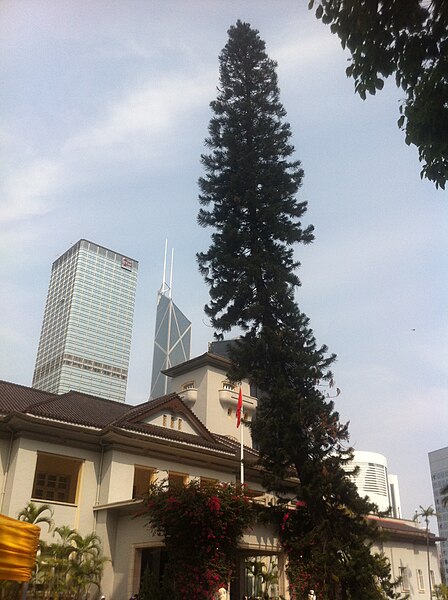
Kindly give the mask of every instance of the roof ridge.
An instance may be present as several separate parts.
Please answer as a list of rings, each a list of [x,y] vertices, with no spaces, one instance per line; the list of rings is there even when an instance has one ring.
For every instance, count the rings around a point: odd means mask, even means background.
[[[105,398],[84,392],[82,392],[75,390],[70,390],[62,394],[56,394],[55,396],[59,398],[73,394],[76,394],[84,396],[88,398],[93,398],[99,400],[103,402],[112,403],[116,405],[120,405],[128,407],[130,410],[134,405],[130,405],[125,402],[114,400],[107,398]]]
[[[26,386],[26,385],[8,381],[6,380],[0,379],[0,384],[5,384],[10,385],[16,387],[24,388],[28,390],[42,394],[47,394],[51,395],[52,393],[47,391],[38,389],[39,388],[34,388],[31,386]]]
[[[227,434],[212,433],[213,437],[219,439],[220,443],[223,443],[234,448],[236,447],[240,447],[240,441]],[[245,444],[243,444],[244,449],[258,457],[260,453],[252,447]]]
[[[27,412],[32,409],[41,407],[51,403],[56,400],[68,400],[71,395],[77,395],[84,396],[88,398],[93,398],[98,401],[98,400],[103,402],[112,403],[116,405],[121,405],[125,406],[125,403],[108,399],[103,398],[82,392],[79,392],[75,390],[71,390],[62,394],[54,394],[50,392],[46,392],[50,396],[34,403],[28,405],[20,412]]]
[[[111,423],[112,425],[129,424],[136,423],[136,419],[140,416],[144,414],[146,410],[152,411],[163,405],[172,401],[179,401],[185,413],[199,428],[201,432],[200,438],[204,439],[208,439],[216,442],[214,434],[185,403],[179,393],[175,392],[170,393],[155,399],[146,402],[136,406],[136,411],[132,414],[126,413]]]
[[[144,413],[146,408],[155,408],[159,404],[163,404],[163,402],[168,400],[171,397],[175,397],[178,395],[175,393],[171,393],[160,397],[153,400],[148,400],[142,403],[136,405],[132,405],[129,411],[119,417],[110,424],[115,425],[120,421],[131,415],[127,414],[132,411],[132,418],[137,417],[141,414]],[[153,402],[154,406],[150,406]]]
[[[126,424],[120,425],[110,424],[114,427],[118,427],[119,431],[135,431],[142,434],[157,435],[162,438],[173,441],[190,443],[196,446],[210,447],[224,451],[232,452],[233,449],[220,441],[212,437],[210,439],[183,431],[173,430],[169,428],[154,424],[124,423]]]

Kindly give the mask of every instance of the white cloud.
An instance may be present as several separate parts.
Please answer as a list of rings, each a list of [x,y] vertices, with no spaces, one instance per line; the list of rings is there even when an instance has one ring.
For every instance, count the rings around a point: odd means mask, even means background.
[[[108,109],[105,118],[92,127],[80,132],[67,142],[64,148],[65,152],[78,151],[86,149],[103,149],[121,143],[129,144],[137,138],[143,137],[147,142],[151,138],[156,137],[174,127],[177,121],[196,106],[202,106],[210,94],[212,88],[209,77],[200,76],[194,79],[180,78],[168,78],[163,81],[151,81],[140,89],[134,90]]]
[[[47,213],[52,210],[54,205],[52,195],[61,184],[64,176],[63,165],[59,162],[46,159],[38,159],[19,170],[11,173],[5,184],[3,192],[3,200],[0,206],[0,223],[6,223]]]
[[[213,93],[214,78],[203,74],[194,78],[180,77],[149,81],[138,89],[129,92],[115,104],[107,107],[100,118],[90,127],[86,127],[66,140],[56,157],[37,158],[22,167],[5,174],[5,181],[0,208],[0,223],[9,223],[48,213],[55,208],[54,194],[80,180],[88,172],[95,171],[95,163],[108,161],[113,162],[129,158],[130,153],[159,155],[166,146],[163,141],[168,140],[172,143],[169,132],[178,128],[180,119],[186,120],[189,112],[197,107],[205,106]]]
[[[318,31],[314,31],[307,36],[302,36],[298,34],[297,29],[294,29],[294,33],[289,33],[292,39],[283,44],[274,47],[270,52],[271,56],[277,61],[281,72],[285,72],[291,70],[297,71],[298,68],[302,69],[313,69],[318,65],[321,67],[326,65],[327,60],[338,51],[342,52],[338,39],[333,36],[326,30]]]

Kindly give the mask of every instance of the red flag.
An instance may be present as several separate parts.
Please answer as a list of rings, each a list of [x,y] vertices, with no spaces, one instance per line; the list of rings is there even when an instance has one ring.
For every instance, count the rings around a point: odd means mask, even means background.
[[[241,414],[243,403],[242,390],[240,386],[238,401],[236,413],[237,423],[237,429],[240,425],[241,421]]]

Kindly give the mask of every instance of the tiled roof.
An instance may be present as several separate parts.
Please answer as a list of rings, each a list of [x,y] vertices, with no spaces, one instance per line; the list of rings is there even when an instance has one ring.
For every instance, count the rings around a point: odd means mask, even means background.
[[[131,431],[163,438],[174,441],[212,449],[232,455],[235,453],[233,449],[217,440],[216,442],[211,441],[201,436],[196,435],[160,426],[138,422],[126,423],[120,422],[120,429]]]
[[[54,396],[36,405],[33,405],[27,412],[34,415],[81,425],[103,428],[110,424],[130,411],[132,407],[123,403],[105,399],[74,391],[71,391],[65,394]]]
[[[147,413],[153,411],[168,401],[175,399],[179,399],[178,395],[174,393],[171,393],[149,401],[134,406],[130,406],[127,412],[119,422],[118,420],[115,424],[119,425],[121,421],[133,421],[138,420],[139,417],[143,417]]]
[[[224,435],[214,434],[214,438],[221,443],[236,451],[240,449],[240,441],[231,437]],[[244,445],[244,452],[248,454],[252,454],[253,456],[258,458],[259,454],[256,450],[248,446]]]
[[[61,395],[57,395],[4,381],[0,381],[0,414],[7,414],[13,412],[25,413],[71,423],[103,428],[133,408],[123,403],[104,399],[74,391]]]
[[[0,414],[5,414],[11,412],[22,412],[28,407],[52,397],[53,394],[28,387],[0,380]]]
[[[37,390],[24,386],[0,380],[0,414],[22,413],[60,422],[102,429],[112,425],[117,430],[133,432],[186,444],[212,449],[229,454],[234,454],[234,448],[229,444],[224,443],[220,436],[213,436],[176,394],[171,394],[134,406],[74,391],[59,395]],[[191,422],[196,424],[200,436],[164,427],[142,422],[146,414],[150,414],[160,406],[178,403]]]
[[[158,411],[163,405],[163,410],[174,410],[175,412],[183,414],[190,423],[197,431],[203,437],[213,444],[216,442],[215,438],[198,417],[190,410],[176,393],[171,393],[156,399],[148,401],[144,403],[134,407],[120,419],[118,419],[113,425],[131,428],[136,424],[143,427],[151,424],[145,423],[146,419]],[[160,428],[165,431],[167,428]]]
[[[401,519],[397,519],[389,517],[378,517],[374,515],[370,515],[369,518],[376,521],[378,526],[391,536],[404,536],[408,537],[411,536],[417,539],[424,541],[426,540],[426,531],[413,522]],[[432,544],[439,539],[433,533],[429,532],[429,540]]]

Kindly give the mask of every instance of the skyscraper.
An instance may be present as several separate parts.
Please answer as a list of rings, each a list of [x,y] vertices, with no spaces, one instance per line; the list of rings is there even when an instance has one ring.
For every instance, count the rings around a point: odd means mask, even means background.
[[[167,242],[165,248],[164,267],[162,285],[158,293],[157,304],[152,374],[150,397],[154,398],[164,395],[170,391],[169,387],[170,381],[161,371],[187,361],[190,357],[191,335],[191,323],[173,301],[171,297],[173,265],[173,252],[171,257],[170,280],[167,284],[166,277]]]
[[[431,452],[429,452],[429,460],[435,506],[439,531],[442,540],[440,544],[441,556],[441,568],[444,572],[446,580],[448,576],[448,504],[443,500],[448,497],[448,446]]]
[[[386,511],[390,510],[390,516],[396,518],[402,518],[400,496],[397,476],[389,473],[387,463],[386,457],[379,453],[363,451],[354,451],[353,460],[345,466],[346,470],[351,470],[356,466],[358,469],[357,473],[351,476],[352,481],[354,482],[361,497],[367,496],[369,500],[377,505],[380,511]]]
[[[81,239],[53,263],[42,329],[38,349],[32,387],[55,393],[63,393],[74,390],[114,400],[125,401],[138,265],[137,261],[88,241]]]

